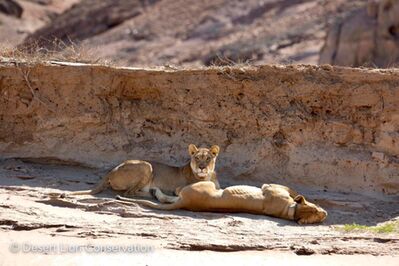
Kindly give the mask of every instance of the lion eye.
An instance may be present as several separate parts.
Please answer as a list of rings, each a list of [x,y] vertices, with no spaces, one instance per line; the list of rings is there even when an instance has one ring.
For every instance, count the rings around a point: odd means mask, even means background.
[[[208,162],[210,162],[211,158],[208,157],[206,160]]]

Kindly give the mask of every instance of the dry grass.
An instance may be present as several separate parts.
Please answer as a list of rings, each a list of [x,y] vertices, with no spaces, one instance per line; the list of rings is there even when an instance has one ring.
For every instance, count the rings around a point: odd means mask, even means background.
[[[11,48],[4,46],[0,46],[0,58],[6,58],[22,62],[30,63],[34,64],[49,61],[58,61],[64,62],[85,63],[98,64],[109,65],[113,65],[113,61],[105,59],[99,57],[96,49],[88,48],[82,45],[78,45],[72,42],[71,41],[67,44],[61,41],[56,40],[53,47],[57,47],[52,50],[47,49],[34,44],[28,46],[22,47],[17,47]]]
[[[369,226],[357,224],[356,223],[350,224],[346,224],[343,226],[338,228],[346,232],[362,231],[366,232],[383,233],[392,233],[399,232],[399,221],[393,221],[391,222],[386,222],[386,223],[375,226]]]
[[[36,101],[41,105],[42,105],[49,111],[55,113],[56,109],[51,102],[34,89],[33,83],[31,79],[31,75],[32,65],[41,64],[48,62],[60,62],[85,63],[107,65],[113,65],[111,61],[104,60],[98,57],[94,49],[88,49],[83,46],[77,45],[71,42],[68,45],[62,42],[56,42],[55,49],[51,50],[39,47],[37,44],[26,47],[22,47],[10,48],[10,46],[0,46],[0,61],[13,63],[19,70],[31,95],[31,99],[26,102],[27,107]]]
[[[226,56],[221,56],[223,55],[218,54],[214,60],[210,63],[209,67],[232,67],[243,68],[248,67],[253,65],[249,59],[245,60],[243,59],[239,59],[235,61]]]
[[[78,63],[97,64],[109,66],[129,67],[123,64],[117,64],[111,59],[105,59],[98,56],[97,49],[89,48],[82,45],[77,45],[71,41],[67,44],[61,41],[53,41],[56,43],[52,46],[57,48],[51,50],[35,44],[23,47],[12,47],[0,44],[0,60],[5,59],[16,63],[39,64],[45,62],[50,62],[52,61]],[[221,64],[213,64],[209,66],[198,66],[193,69],[200,69],[204,70],[209,69],[217,69],[224,72],[229,76],[229,71],[236,69],[243,71],[246,69],[253,68],[249,61],[243,62],[245,61],[235,62],[226,58],[221,58],[219,59],[225,63]],[[166,65],[162,66],[144,66],[141,68],[155,69],[178,70],[192,70],[193,68],[194,67],[178,65]]]

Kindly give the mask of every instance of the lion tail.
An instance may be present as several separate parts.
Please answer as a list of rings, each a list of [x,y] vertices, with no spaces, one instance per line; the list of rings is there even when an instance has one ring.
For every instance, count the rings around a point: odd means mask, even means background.
[[[183,207],[183,203],[180,198],[177,201],[173,203],[155,203],[151,201],[147,200],[137,199],[128,198],[117,195],[116,198],[118,201],[127,202],[131,202],[143,205],[151,208],[163,210],[173,210],[180,209]]]
[[[68,195],[92,195],[97,194],[103,191],[109,187],[109,175],[105,175],[102,179],[93,189],[89,190],[84,190],[68,193]]]

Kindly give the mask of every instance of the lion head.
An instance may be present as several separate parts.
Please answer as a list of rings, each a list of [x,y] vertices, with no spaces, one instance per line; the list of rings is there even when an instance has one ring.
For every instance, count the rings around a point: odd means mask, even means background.
[[[300,195],[297,195],[294,199],[294,200],[297,204],[296,203],[296,208],[294,218],[299,224],[309,224],[322,222],[326,219],[327,215],[327,212],[323,209],[315,204],[311,203],[306,200],[304,196]]]
[[[188,149],[191,157],[190,165],[193,173],[198,179],[203,181],[211,179],[211,175],[214,173],[215,169],[216,159],[219,153],[220,149],[218,145],[213,145],[210,149],[206,148],[197,148],[194,144],[190,144]]]

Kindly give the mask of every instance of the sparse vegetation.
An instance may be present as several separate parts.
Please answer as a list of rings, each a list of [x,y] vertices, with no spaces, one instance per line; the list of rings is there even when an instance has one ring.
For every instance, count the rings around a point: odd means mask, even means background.
[[[22,47],[15,47],[11,48],[3,46],[2,48],[0,45],[0,57],[6,58],[10,58],[14,60],[25,61],[29,63],[38,63],[46,61],[56,61],[71,62],[88,63],[97,64],[112,65],[112,62],[101,58],[96,55],[96,50],[94,49],[85,47],[85,46],[76,44],[71,41],[67,44],[59,40],[55,40],[54,45],[55,49],[52,50],[38,46],[37,44],[33,44],[28,46]]]
[[[338,228],[341,229],[346,232],[361,231],[367,231],[377,233],[390,233],[399,232],[399,221],[394,221],[392,222],[388,222],[380,225],[374,226],[361,225],[359,224],[354,223],[350,224],[346,224],[342,227]]]

